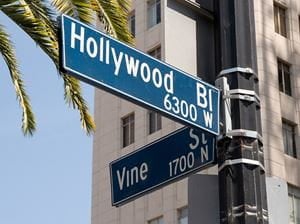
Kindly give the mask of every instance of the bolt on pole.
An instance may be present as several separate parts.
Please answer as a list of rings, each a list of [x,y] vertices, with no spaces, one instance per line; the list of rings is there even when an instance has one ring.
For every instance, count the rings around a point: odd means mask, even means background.
[[[223,125],[221,134],[218,144],[218,154],[220,202],[220,224],[236,223],[241,224],[264,224],[268,223],[268,218],[265,177],[263,148],[261,131],[260,100],[258,90],[258,82],[256,53],[255,30],[254,11],[253,0],[214,0],[215,7],[216,49],[216,70],[218,74],[216,84],[222,91],[222,112],[221,117]]]

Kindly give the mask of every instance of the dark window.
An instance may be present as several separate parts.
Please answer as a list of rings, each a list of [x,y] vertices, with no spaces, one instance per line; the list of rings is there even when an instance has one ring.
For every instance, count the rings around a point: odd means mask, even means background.
[[[154,219],[148,222],[148,224],[164,224],[163,217],[159,217],[159,218]]]
[[[149,130],[149,134],[151,134],[161,129],[162,125],[162,116],[159,114],[153,111],[149,111],[148,114]],[[148,54],[155,58],[160,59],[161,59],[161,48],[162,47],[158,46],[153,49],[149,51],[148,50]]]
[[[149,134],[151,134],[161,129],[162,125],[162,118],[160,114],[153,111],[149,111],[148,113],[149,117]]]
[[[161,129],[161,115],[153,111],[149,111],[148,113],[149,117],[148,122],[149,120],[149,134],[151,134]],[[155,58],[160,59],[161,59],[161,47],[159,46],[149,51],[148,50],[148,54]]]
[[[282,35],[282,36],[287,37],[286,14],[286,10],[285,8],[281,6],[276,3],[274,3],[274,16],[275,32]]]
[[[178,224],[188,224],[188,209],[189,208],[185,207],[178,210]]]
[[[135,37],[136,32],[135,27],[136,29],[135,24],[135,11],[132,11],[129,15],[129,20],[128,22],[130,31],[133,37]]]
[[[279,89],[280,91],[285,93],[286,94],[291,96],[292,95],[291,86],[291,78],[290,69],[290,65],[286,63],[281,61],[282,60],[278,60],[278,71]]]
[[[300,190],[299,188],[291,187],[293,186],[288,186],[289,205],[289,214],[290,212],[289,219],[289,223],[292,224],[299,224],[300,222]]]
[[[134,113],[131,114],[127,116],[122,118],[122,146],[125,147],[133,143],[134,141]]]
[[[296,158],[297,157],[296,152],[295,135],[295,125],[293,125],[285,121],[283,121],[282,124],[282,132],[283,136],[284,150],[286,154]]]
[[[149,51],[148,52],[149,56],[150,54],[151,56],[156,58],[160,60],[161,58],[161,46],[158,46],[153,49]]]
[[[147,6],[148,22],[148,28],[150,28],[157,24],[161,22],[161,5],[160,0],[150,0],[149,2],[148,0]]]
[[[300,34],[300,16],[299,14],[298,19],[299,31],[299,36]]]

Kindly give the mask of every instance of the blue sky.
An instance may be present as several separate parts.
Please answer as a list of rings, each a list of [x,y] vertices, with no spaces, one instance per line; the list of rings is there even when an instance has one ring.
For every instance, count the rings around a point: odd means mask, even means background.
[[[18,104],[12,83],[7,69],[1,56],[0,59],[0,170],[0,223],[11,224],[18,224],[22,223],[31,224],[64,224],[68,223],[77,224],[90,223],[91,203],[92,157],[92,137],[88,137],[81,128],[78,112],[70,108],[64,103],[63,94],[63,83],[51,61],[36,45],[30,38],[1,13],[0,14],[0,23],[5,25],[15,44],[17,56],[26,86],[27,92],[30,96],[32,105],[37,121],[37,131],[33,137],[24,137],[21,131],[21,110]],[[94,87],[83,84],[84,95],[89,104],[92,113],[93,111],[93,103]]]

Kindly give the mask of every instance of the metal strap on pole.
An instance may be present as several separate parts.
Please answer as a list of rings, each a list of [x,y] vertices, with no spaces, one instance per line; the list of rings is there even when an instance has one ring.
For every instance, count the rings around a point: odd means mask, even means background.
[[[257,131],[242,129],[236,129],[232,130],[232,122],[231,113],[232,115],[231,106],[231,100],[233,99],[237,99],[251,102],[255,102],[259,107],[260,105],[260,99],[259,97],[254,90],[238,89],[229,89],[229,86],[226,77],[221,77],[216,80],[216,85],[221,91],[223,102],[223,106],[222,108],[224,116],[223,121],[223,126],[225,127],[223,130],[223,134],[218,137],[218,141],[219,141],[225,137],[231,137],[229,138],[241,136],[242,137],[247,137],[257,139],[262,143],[262,137]],[[231,69],[227,69],[230,70],[231,72]]]
[[[231,212],[233,217],[239,217],[247,215],[248,216],[252,216],[257,217],[259,216],[258,212],[259,213],[257,206],[252,206],[248,204],[241,204],[243,205],[235,206],[233,207]],[[267,222],[268,220],[268,211],[264,209],[262,209],[263,212],[262,216],[264,221]],[[222,220],[223,222],[228,221],[227,218],[223,218]]]
[[[225,133],[226,136],[233,137],[239,136],[251,138],[258,139],[261,143],[262,141],[262,136],[256,131],[241,129],[234,129],[236,130],[232,130]]]
[[[251,74],[255,76],[255,77],[259,77],[257,75],[252,68],[248,68],[247,66],[247,68],[237,67],[232,67],[234,68],[230,68],[222,70],[219,74],[218,77],[221,77],[225,75],[238,72],[243,73]]]
[[[264,172],[265,170],[265,169],[263,165],[259,161],[255,160],[247,159],[244,158],[240,159],[228,160],[224,161],[224,163],[218,168],[219,172],[223,169],[228,166],[230,166],[238,164],[245,164],[249,165],[260,166],[260,167]]]
[[[256,102],[258,104],[260,104],[260,100],[259,96],[255,93],[256,92],[252,90],[240,89],[233,89],[228,91],[227,91],[223,98],[235,99],[239,99],[247,101]]]

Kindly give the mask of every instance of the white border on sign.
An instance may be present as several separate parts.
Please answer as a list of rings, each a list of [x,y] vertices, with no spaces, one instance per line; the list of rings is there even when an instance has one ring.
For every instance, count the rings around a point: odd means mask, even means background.
[[[193,129],[188,127],[184,127],[184,128],[179,129],[153,142],[142,147],[141,148],[121,157],[109,163],[110,174],[112,205],[115,206],[119,206],[142,195],[150,192],[154,190],[159,187],[183,178],[187,175],[203,168],[203,169],[214,163],[215,159],[215,146],[216,136],[213,137],[215,138],[213,141],[212,148],[213,152],[212,156],[212,160],[205,163],[192,169],[164,181],[151,187],[132,195],[128,197],[117,202],[113,202],[115,201],[113,191],[112,164],[113,164],[121,160],[131,156],[145,149],[157,143],[178,133],[178,132],[185,131],[185,129]]]
[[[209,132],[215,135],[219,135],[219,119],[220,91],[214,86],[208,83],[207,83],[195,76],[193,76],[175,67],[148,55],[143,52],[138,50],[115,39],[106,34],[71,17],[63,14],[61,17],[61,23],[62,29],[61,33],[62,37],[62,52],[63,56],[62,65],[64,69],[78,75],[80,77],[82,77],[108,89],[112,90],[112,93],[116,92],[130,99],[135,100],[141,103],[146,105],[150,108],[153,108],[169,115],[169,117],[174,117],[191,125],[201,129]],[[217,98],[218,102],[217,103],[217,130],[216,132],[199,125],[199,124],[183,118],[164,109],[148,103],[139,98],[135,97],[106,84],[92,78],[80,72],[74,70],[66,66],[65,43],[64,23],[63,21],[65,17],[75,22],[80,24],[88,29],[90,29],[104,36],[109,39],[117,42],[122,45],[131,49],[149,58],[165,65],[176,71],[193,79],[213,89],[217,92],[218,97]]]

